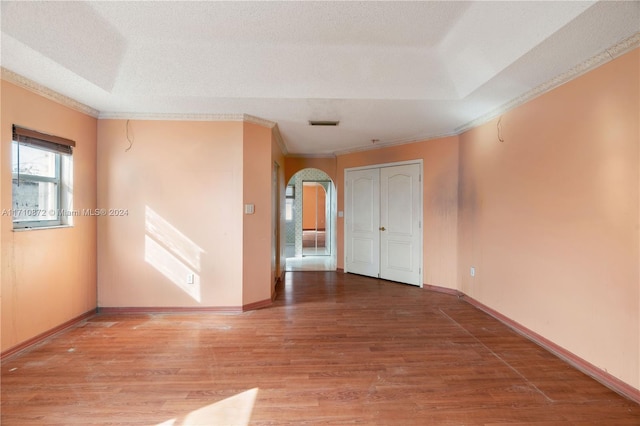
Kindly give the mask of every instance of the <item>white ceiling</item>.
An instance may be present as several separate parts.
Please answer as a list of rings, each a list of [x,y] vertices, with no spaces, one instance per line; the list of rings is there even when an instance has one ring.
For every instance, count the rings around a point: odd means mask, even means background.
[[[99,111],[99,116],[129,118],[214,116],[221,114],[248,114],[277,123],[289,153],[320,155],[372,147],[372,139],[378,146],[453,134],[515,102],[540,91],[542,85],[568,78],[588,65],[598,65],[593,57],[632,37],[636,46],[640,27],[640,2],[555,1],[551,2],[456,2],[267,2],[13,2],[1,1],[1,39],[0,63],[4,68]],[[321,128],[308,126],[308,120],[340,120],[339,127]]]

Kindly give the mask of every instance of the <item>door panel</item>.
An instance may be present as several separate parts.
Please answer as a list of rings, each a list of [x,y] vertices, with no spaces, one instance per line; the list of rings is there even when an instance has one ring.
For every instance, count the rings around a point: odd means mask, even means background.
[[[370,238],[361,238],[355,237],[352,239],[353,243],[353,257],[352,264],[361,264],[363,268],[367,265],[376,263],[374,256],[378,256],[374,249],[374,241]],[[377,270],[376,275],[377,277]]]
[[[380,168],[381,191],[380,202],[380,277],[386,279],[420,286],[421,229],[419,216],[420,210],[420,167],[416,164]]]
[[[394,269],[400,271],[411,271],[413,268],[411,252],[413,247],[410,243],[395,241],[387,241],[386,246],[388,249],[386,265],[390,269]]]
[[[345,195],[346,200],[345,209],[345,224],[347,240],[345,271],[369,276],[378,277],[379,273],[379,257],[380,247],[379,218],[380,178],[378,169],[347,171]]]

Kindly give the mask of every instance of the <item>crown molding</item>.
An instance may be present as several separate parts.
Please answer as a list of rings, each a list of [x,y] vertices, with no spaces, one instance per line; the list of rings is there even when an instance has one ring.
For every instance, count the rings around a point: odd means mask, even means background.
[[[277,124],[278,123],[258,117],[247,114],[242,114],[243,118],[242,121],[258,125],[264,127],[270,128],[274,128]]]
[[[272,129],[276,142],[285,156],[289,153],[276,122],[268,120],[255,116],[247,114],[193,114],[171,113],[129,113],[107,112],[105,113],[99,113],[98,119],[128,120],[171,121],[197,121],[220,122],[237,122],[250,123]]]
[[[272,128],[275,139],[281,151],[284,156],[287,156],[288,154],[289,153],[283,138],[279,129],[279,127],[277,123]]]
[[[640,32],[638,32],[622,41],[606,49],[567,71],[538,86],[518,97],[463,125],[456,128],[455,133],[460,134],[486,123],[510,110],[522,105],[588,72],[640,46]]]
[[[287,153],[286,158],[291,158],[291,159],[295,158],[310,159],[323,159],[327,158],[332,159],[336,158],[336,154],[288,154]]]
[[[269,128],[274,128],[278,123],[247,114],[199,114],[177,113],[138,113],[116,112],[102,112],[89,106],[57,92],[6,68],[0,66],[1,76],[2,80],[9,82],[36,94],[56,102],[77,111],[99,119],[123,119],[146,120],[189,121],[228,121],[247,122]],[[279,130],[278,129],[279,142],[284,146]]]
[[[240,122],[244,121],[244,114],[198,114],[176,113],[136,113],[114,112],[104,112],[99,114],[98,118],[101,119],[126,120],[132,120],[167,121],[235,121]]]
[[[433,134],[427,134],[415,136],[410,138],[406,138],[383,142],[376,142],[375,144],[362,146],[334,152],[334,156],[344,155],[359,152],[375,150],[390,147],[422,142],[459,135],[458,131],[449,133]]]
[[[240,113],[222,114],[188,113],[138,113],[116,112],[103,112],[98,115],[98,119],[116,119],[142,120],[179,121],[229,121],[250,123],[269,128],[274,128],[278,123],[247,114]]]
[[[88,115],[95,118],[99,117],[99,111],[71,98],[61,94],[25,77],[3,67],[1,67],[1,79],[48,99],[74,110]]]

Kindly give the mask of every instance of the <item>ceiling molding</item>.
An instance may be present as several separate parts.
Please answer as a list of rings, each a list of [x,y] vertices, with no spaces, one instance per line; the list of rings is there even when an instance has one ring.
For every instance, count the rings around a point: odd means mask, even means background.
[[[336,151],[332,154],[335,156],[344,155],[357,152],[367,151],[380,149],[395,146],[405,145],[415,143],[425,142],[431,140],[440,139],[453,136],[456,136],[460,133],[445,133],[441,134],[435,134],[418,136],[410,138],[401,139],[385,142],[377,142],[374,144],[357,147],[345,150]]]
[[[336,158],[336,154],[289,154],[285,156],[287,157],[285,158],[296,158],[315,159],[319,159],[328,158],[332,159]]]
[[[276,122],[272,129],[276,142],[284,156],[288,156],[288,150],[280,132],[279,127]]]
[[[245,114],[197,114],[175,113],[133,113],[111,112],[107,112],[105,113],[100,113],[98,117],[100,119],[108,119],[121,120],[125,119],[132,120],[167,121],[226,121],[245,122]]]
[[[1,69],[1,79],[48,99],[74,110],[88,115],[95,118],[99,117],[99,111],[73,99],[59,93],[3,67]]]
[[[502,114],[526,103],[598,67],[640,46],[640,31],[632,36],[616,44],[550,80],[540,85],[520,96],[485,114],[455,129],[456,134],[460,134],[486,123]]]
[[[242,121],[258,125],[269,128],[274,128],[277,124],[278,123],[268,120],[258,117],[247,114],[242,114],[243,119],[242,120]]]
[[[105,112],[99,114],[98,119],[119,119],[140,120],[179,121],[222,121],[243,122],[255,124],[267,128],[274,128],[278,123],[247,114],[240,113],[222,114],[200,114],[178,113],[135,113],[113,112]]]
[[[61,94],[38,83],[3,67],[0,67],[2,80],[12,83],[33,93],[41,96],[77,111],[99,119],[155,120],[176,121],[230,121],[251,123],[272,129],[275,129],[276,140],[282,151],[286,155],[288,151],[276,123],[262,118],[247,114],[196,114],[174,113],[137,113],[115,112],[101,112],[71,98]]]

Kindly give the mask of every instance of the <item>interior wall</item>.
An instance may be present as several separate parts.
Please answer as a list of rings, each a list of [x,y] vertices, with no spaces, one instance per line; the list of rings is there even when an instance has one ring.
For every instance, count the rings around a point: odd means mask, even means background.
[[[1,250],[1,350],[5,351],[96,308],[96,216],[77,216],[73,218],[73,227],[13,232],[12,215],[2,214],[0,218]],[[66,107],[3,80],[0,93],[1,99],[0,197],[2,209],[11,209],[12,187],[11,158],[12,125],[17,124],[28,128],[74,140],[76,144],[73,153],[73,210],[96,209],[96,119]]]
[[[253,214],[245,214],[243,222],[243,273],[242,277],[243,289],[243,305],[262,302],[271,301],[273,284],[275,280],[275,270],[272,270],[272,238],[276,238],[272,232],[272,134],[271,129],[251,123],[243,123],[243,204],[253,204],[255,209]]]
[[[476,299],[636,388],[640,388],[640,323],[639,224],[640,50],[636,49],[503,115],[499,127],[496,120],[460,135],[459,277],[461,290]],[[472,265],[475,269],[475,277],[469,276]]]
[[[413,160],[423,160],[423,278],[425,284],[433,285],[453,289],[457,289],[457,243],[458,137],[455,136],[341,155],[337,157],[337,172],[338,212],[344,211],[344,170],[349,168]],[[337,232],[338,268],[344,269],[344,217],[338,217]]]
[[[287,182],[285,178],[286,159],[280,145],[277,141],[276,129],[273,128],[271,134],[271,157],[272,163],[276,163],[279,167],[278,172],[278,191],[277,198],[279,201],[279,219],[279,228],[275,236],[277,243],[276,268],[273,272],[272,283],[273,281],[272,292],[272,298],[275,297],[275,292],[276,278],[281,278],[285,270],[286,262],[286,232],[285,209],[285,189]]]
[[[243,303],[243,188],[244,183],[243,146],[243,122],[100,120],[98,126],[98,206],[105,208],[127,209],[127,216],[99,217],[98,224],[98,301],[100,307],[240,307]],[[193,274],[193,284],[189,284],[188,274]]]
[[[286,163],[285,182],[289,182],[292,177],[298,172],[304,169],[316,169],[324,171],[335,184],[337,176],[337,161],[336,157],[309,157],[287,156],[286,159]]]

